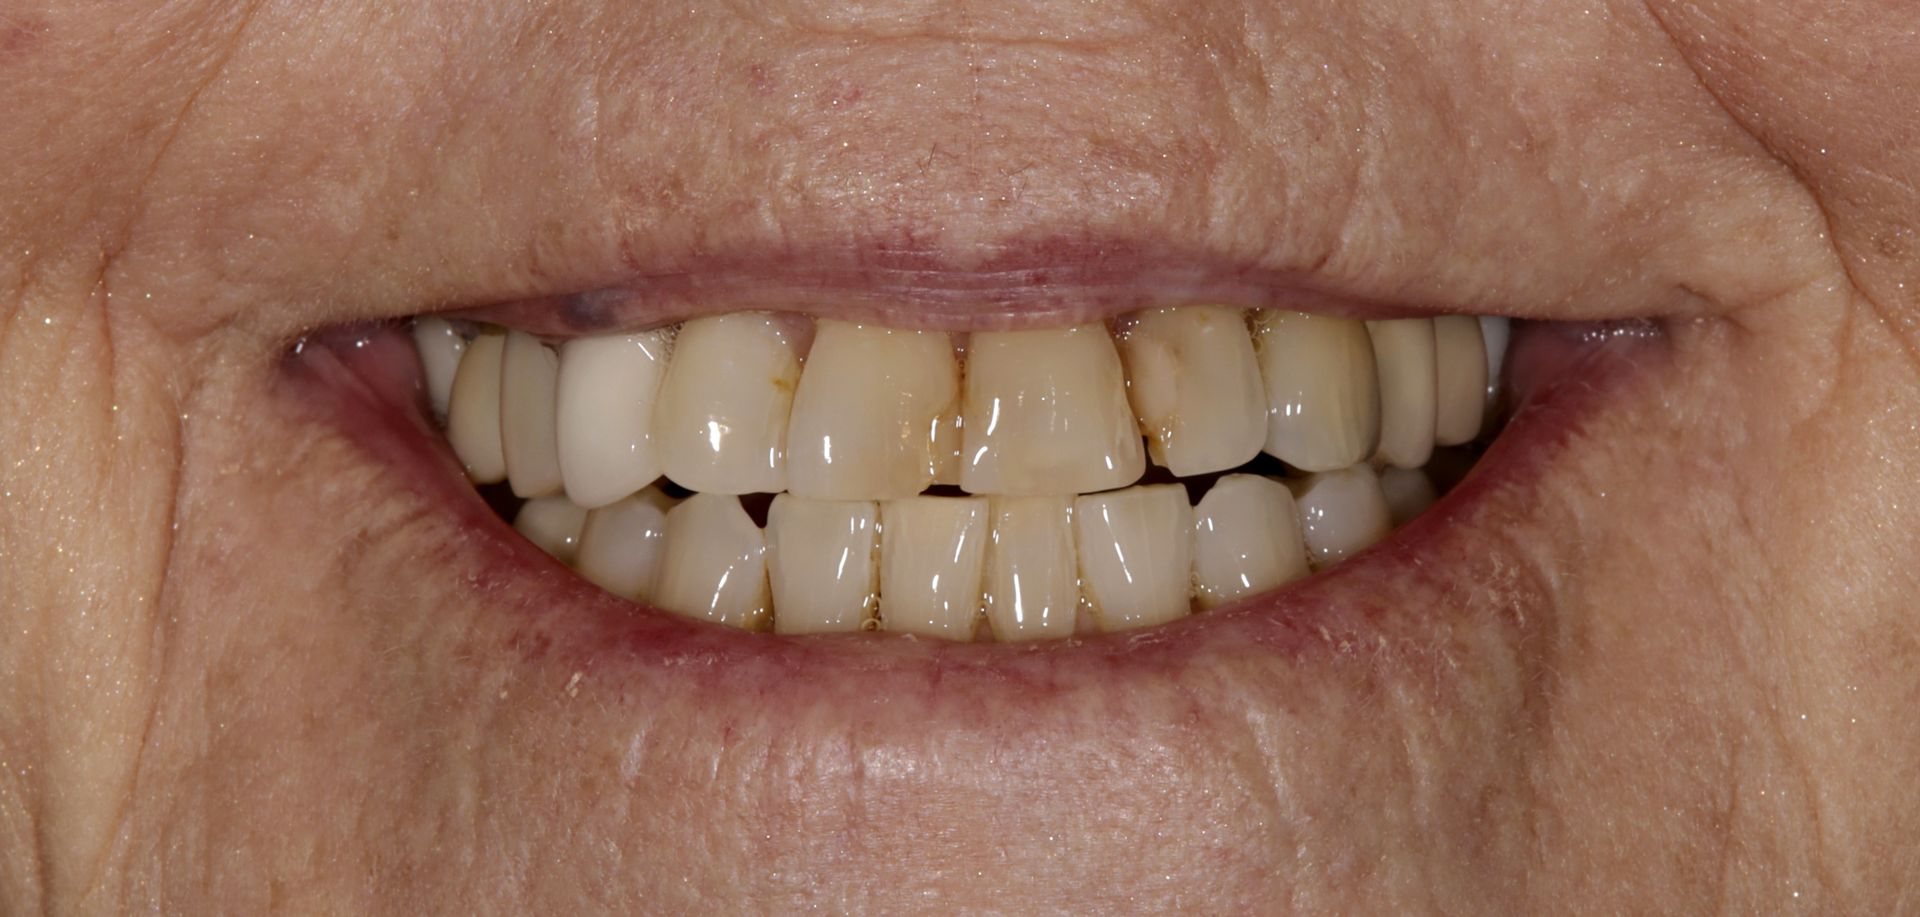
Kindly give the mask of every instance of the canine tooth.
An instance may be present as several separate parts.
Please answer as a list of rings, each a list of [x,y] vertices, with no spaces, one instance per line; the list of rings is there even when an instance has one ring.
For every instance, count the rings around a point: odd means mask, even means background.
[[[1487,373],[1489,366],[1479,321],[1473,316],[1450,315],[1433,318],[1436,361],[1436,403],[1435,444],[1442,446],[1460,445],[1473,440],[1480,432],[1487,400]]]
[[[1243,312],[1212,305],[1153,310],[1140,315],[1121,340],[1130,399],[1154,462],[1181,476],[1209,473],[1241,465],[1258,455],[1265,441],[1266,398]]]
[[[1305,544],[1316,568],[1323,569],[1377,542],[1391,531],[1391,514],[1377,477],[1369,466],[1361,464],[1344,469],[1310,475],[1298,483],[1295,492]]]
[[[1268,420],[1264,451],[1303,471],[1335,470],[1363,460],[1373,453],[1380,436],[1380,398],[1372,344],[1364,322],[1281,310],[1263,310],[1255,314],[1257,354],[1267,398]]]
[[[1010,642],[1072,635],[1080,602],[1072,523],[1072,499],[1067,497],[997,497],[990,499],[991,531],[987,549],[984,601],[987,616],[996,639]]]
[[[1221,477],[1195,507],[1193,566],[1198,601],[1202,608],[1211,608],[1283,585],[1308,574],[1307,557],[1294,498],[1284,484],[1264,477],[1240,474]]]
[[[558,456],[566,492],[575,503],[591,508],[610,504],[654,482],[662,471],[650,432],[657,391],[667,366],[668,333],[656,331],[627,335],[609,335],[575,339],[564,344],[560,352],[557,388],[557,422]]]
[[[1106,490],[1132,483],[1144,473],[1143,443],[1126,398],[1124,375],[1110,335],[1102,325],[1092,324],[1061,330],[1036,330],[975,333],[969,341],[962,432],[964,442],[960,486],[970,494],[1039,495]]]
[[[454,378],[467,344],[465,338],[445,319],[426,317],[414,320],[412,334],[422,367],[424,380],[435,417],[443,422],[447,418]]]
[[[540,549],[564,563],[570,563],[575,559],[587,511],[558,495],[534,498],[522,505],[514,520],[514,528]]]
[[[669,611],[746,629],[762,627],[769,612],[769,592],[766,574],[764,537],[735,496],[698,492],[667,512],[665,544],[651,592],[651,602]]]
[[[980,601],[983,566],[987,536],[988,500],[977,497],[910,497],[881,504],[881,620],[883,629],[964,641],[972,639]]]
[[[819,325],[794,397],[787,439],[787,490],[799,496],[839,500],[904,498],[920,493],[932,482],[939,462],[935,450],[940,420],[958,405],[959,373],[950,336],[943,332],[900,330],[823,320]]]
[[[1193,513],[1181,484],[1135,486],[1121,491],[1076,497],[1073,508],[1076,549],[1083,592],[1103,630],[1116,631],[1163,623],[1190,613]]]
[[[1397,527],[1428,509],[1437,499],[1436,491],[1429,477],[1423,469],[1389,468],[1380,472],[1379,481],[1389,512],[1392,526]]]
[[[664,549],[667,513],[675,502],[657,488],[650,487],[617,502],[591,510],[587,515],[574,563],[575,569],[585,578],[611,593],[635,601],[647,599]]]
[[[771,315],[760,313],[731,313],[686,321],[676,338],[674,355],[659,391],[653,423],[657,454],[668,478],[689,489],[712,494],[776,493],[786,489],[784,446],[792,397],[801,369],[794,343]]]
[[[449,444],[464,466],[470,479],[479,484],[498,483],[507,475],[501,431],[501,371],[505,336],[498,333],[483,333],[472,341],[462,358],[454,379],[449,402],[447,437]]]
[[[1406,468],[1423,466],[1431,455],[1435,437],[1436,401],[1435,334],[1432,319],[1400,319],[1368,322],[1379,377],[1381,412],[1380,440],[1376,455],[1388,464]]]
[[[501,434],[509,481],[516,496],[531,498],[558,492],[563,487],[557,445],[556,412],[556,388],[558,361],[556,354],[538,339],[520,332],[508,332],[502,360],[501,407]]]
[[[1486,420],[1491,420],[1493,407],[1496,403],[1511,331],[1510,320],[1503,316],[1478,316],[1487,362],[1487,380],[1486,403],[1488,408]]]
[[[782,493],[771,502],[766,530],[768,570],[773,599],[775,632],[786,634],[858,631],[877,597],[878,506],[870,501],[815,500]]]

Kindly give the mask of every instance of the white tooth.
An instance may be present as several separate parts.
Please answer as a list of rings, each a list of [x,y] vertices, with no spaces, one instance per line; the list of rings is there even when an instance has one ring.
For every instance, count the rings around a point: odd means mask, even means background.
[[[575,558],[587,512],[561,495],[535,498],[524,503],[515,517],[514,528],[539,548],[564,563],[571,563]]]
[[[1304,540],[1316,568],[1323,569],[1373,544],[1391,531],[1391,514],[1375,473],[1369,466],[1362,464],[1335,471],[1311,475],[1298,482],[1295,490]]]
[[[652,603],[669,611],[746,629],[759,629],[769,615],[769,590],[766,574],[764,537],[735,496],[698,492],[672,508],[667,514],[664,549],[650,594]]]
[[[762,313],[734,313],[688,320],[677,335],[674,354],[658,396],[653,425],[657,453],[668,478],[691,490],[714,494],[776,493],[786,489],[784,447],[792,395],[800,373],[799,355],[791,337],[774,316]]]
[[[835,321],[821,321],[818,328],[794,397],[787,441],[787,489],[798,496],[840,500],[904,498],[922,492],[933,480],[940,459],[934,452],[942,418],[958,407],[959,372],[948,333],[879,328]]]
[[[1505,357],[1510,337],[1510,320],[1502,316],[1479,316],[1479,321],[1487,363],[1487,405],[1486,420],[1491,421],[1501,383]]]
[[[1083,592],[1103,630],[1114,631],[1149,626],[1185,616],[1190,610],[1193,513],[1181,484],[1137,486],[1116,492],[1080,496],[1074,500],[1073,513],[1077,555]]]
[[[627,498],[588,512],[573,567],[586,579],[612,593],[631,600],[646,600],[655,577],[664,548],[667,514],[675,502],[658,489],[650,487]]]
[[[520,332],[508,332],[502,360],[501,402],[501,432],[509,482],[516,497],[533,497],[556,493],[563,487],[557,445],[556,408],[557,354],[536,338]]]
[[[963,446],[962,417],[956,404],[956,410],[937,420],[933,436],[935,464],[933,483],[937,485],[955,486],[959,484],[962,464],[961,455]]]
[[[1397,527],[1423,512],[1436,501],[1437,495],[1434,487],[1424,469],[1388,468],[1379,473],[1379,483],[1388,507],[1392,526]]]
[[[1268,418],[1265,451],[1296,468],[1308,471],[1334,470],[1363,460],[1373,453],[1379,438],[1379,390],[1371,341],[1363,322],[1281,310],[1262,310],[1254,314],[1256,349],[1267,397]]]
[[[628,335],[610,335],[574,339],[564,344],[560,352],[557,391],[558,456],[566,492],[576,503],[590,508],[608,505],[654,482],[662,473],[656,450],[650,434],[656,394],[666,371],[669,333],[654,331]]]
[[[1436,400],[1435,335],[1432,319],[1399,319],[1368,322],[1380,382],[1381,430],[1377,456],[1386,463],[1400,467],[1418,467],[1428,462],[1435,441]]]
[[[1272,589],[1306,575],[1309,567],[1294,498],[1284,484],[1264,477],[1240,474],[1226,476],[1217,481],[1195,508],[1193,566],[1198,601],[1202,608],[1211,608]]]
[[[883,629],[965,641],[973,638],[980,601],[984,558],[988,531],[988,502],[985,498],[914,497],[882,503],[881,620]]]
[[[505,336],[497,333],[482,333],[473,340],[462,357],[451,390],[447,428],[447,441],[463,464],[471,481],[482,484],[495,483],[505,479],[507,473],[502,443],[500,402],[502,358]]]
[[[1038,495],[1098,491],[1133,483],[1144,471],[1142,440],[1126,399],[1124,376],[1110,334],[1098,324],[1065,329],[974,333],[969,340],[962,431],[964,441],[960,487],[974,494]]]
[[[990,500],[991,534],[987,551],[984,599],[987,616],[996,639],[1007,642],[1068,636],[1074,632],[1079,601],[1078,574],[1073,541],[1071,497],[995,497]]]
[[[773,600],[775,632],[786,634],[860,631],[877,598],[878,507],[874,502],[814,500],[781,493],[771,504],[766,531],[768,568]]]
[[[466,339],[445,319],[427,317],[414,320],[412,334],[422,367],[424,379],[435,417],[443,421],[447,418],[454,378],[467,344]]]
[[[1218,471],[1242,465],[1261,452],[1266,433],[1266,398],[1243,312],[1213,305],[1154,310],[1141,314],[1121,340],[1130,398],[1153,460],[1180,477]]]
[[[1452,446],[1467,443],[1477,437],[1481,429],[1486,402],[1488,360],[1478,319],[1471,316],[1450,315],[1433,319],[1436,357],[1436,402],[1435,445]]]

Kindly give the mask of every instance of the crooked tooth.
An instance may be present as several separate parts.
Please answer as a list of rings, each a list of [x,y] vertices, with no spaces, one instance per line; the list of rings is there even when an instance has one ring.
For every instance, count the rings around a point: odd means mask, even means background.
[[[468,342],[450,323],[443,319],[427,317],[414,320],[411,334],[418,353],[429,398],[436,419],[443,421],[447,419],[454,379]]]
[[[501,377],[504,335],[496,333],[482,333],[472,341],[462,358],[455,375],[450,395],[447,434],[449,444],[466,469],[469,479],[478,484],[490,484],[504,480],[507,474],[501,430]]]
[[[964,443],[959,486],[973,494],[1036,495],[1098,491],[1133,483],[1144,471],[1143,443],[1127,402],[1122,369],[1110,335],[1102,325],[1085,325],[1067,329],[975,333],[969,340],[962,431]]]
[[[1380,540],[1391,531],[1391,514],[1377,477],[1371,467],[1363,464],[1340,470],[1310,475],[1297,483],[1296,495],[1304,541],[1316,568],[1324,569]]]
[[[710,494],[776,493],[786,489],[784,446],[792,397],[800,372],[799,354],[790,336],[772,315],[761,313],[733,313],[690,320],[678,332],[675,351],[658,394],[653,424],[658,456],[666,476],[687,489]]]
[[[1422,469],[1390,468],[1379,473],[1379,483],[1389,510],[1391,525],[1396,528],[1428,509],[1437,499],[1437,493],[1427,473]]]
[[[973,639],[980,599],[987,532],[988,502],[985,498],[913,497],[881,504],[881,620],[883,629],[963,641]]]
[[[1153,460],[1180,477],[1234,468],[1256,457],[1265,442],[1267,405],[1259,370],[1243,312],[1214,305],[1153,310],[1140,315],[1121,340],[1130,398]]]
[[[1380,440],[1376,455],[1383,461],[1394,466],[1411,468],[1424,465],[1431,455],[1435,439],[1437,384],[1434,322],[1430,319],[1398,319],[1367,322],[1372,340],[1379,379],[1381,411]]]
[[[508,479],[516,496],[531,498],[559,492],[563,485],[558,455],[556,417],[556,389],[558,358],[554,352],[535,337],[519,332],[509,332],[504,346],[501,383],[501,432]]]
[[[1380,436],[1380,397],[1372,344],[1364,322],[1281,310],[1263,310],[1255,314],[1256,350],[1267,397],[1267,432],[1264,451],[1303,471],[1329,471],[1364,460],[1373,453]]]
[[[514,520],[514,528],[531,542],[563,563],[572,563],[575,559],[587,513],[584,509],[572,503],[563,496],[548,496],[532,499],[522,505]]]
[[[1103,630],[1114,631],[1149,626],[1182,617],[1190,612],[1192,509],[1181,484],[1138,486],[1115,492],[1080,496],[1073,503],[1076,550],[1083,593]]]
[[[959,370],[948,333],[883,328],[823,320],[819,325],[794,397],[787,439],[787,490],[798,496],[840,500],[902,498],[918,494],[932,483],[943,459],[936,452],[942,419],[958,408]]]
[[[860,631],[877,597],[878,506],[868,501],[815,500],[782,493],[772,501],[766,529],[767,561],[774,608],[774,628],[777,633],[793,634]]]
[[[988,620],[996,639],[1007,642],[1068,636],[1074,632],[1079,601],[1078,577],[1072,526],[1072,499],[1067,497],[997,497],[990,499],[991,531],[987,551],[984,602]]]
[[[1433,319],[1435,343],[1436,393],[1435,444],[1441,446],[1462,445],[1479,436],[1487,401],[1489,358],[1486,353],[1480,323],[1474,316],[1449,315]]]
[[[667,512],[665,544],[651,591],[652,603],[669,611],[746,629],[762,627],[769,613],[769,590],[766,573],[764,536],[735,496],[698,492]]]
[[[1193,571],[1198,602],[1202,608],[1211,608],[1272,589],[1308,574],[1308,562],[1295,501],[1285,484],[1264,477],[1241,474],[1221,477],[1194,509]]]
[[[566,492],[575,503],[589,508],[605,506],[640,490],[660,477],[661,466],[650,434],[656,395],[667,366],[668,332],[655,331],[628,335],[610,335],[574,339],[565,344],[560,351],[557,387],[557,422],[558,458]]]
[[[574,564],[575,569],[586,579],[611,593],[635,601],[646,600],[663,554],[667,514],[675,502],[657,488],[650,487],[620,501],[594,509],[587,514]]]

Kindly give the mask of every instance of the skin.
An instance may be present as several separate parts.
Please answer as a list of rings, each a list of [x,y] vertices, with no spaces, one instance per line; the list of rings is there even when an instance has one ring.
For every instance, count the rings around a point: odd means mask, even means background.
[[[543,6],[15,3],[0,20],[0,413],[0,910],[61,912],[800,910],[1907,912],[1920,906],[1920,719],[1915,718],[1920,371],[1920,19],[1899,2],[1567,5],[761,2],[659,9],[565,1]],[[1262,644],[1171,630],[1169,648],[1033,654],[1019,682],[989,680],[979,654],[807,643],[805,679],[721,641],[679,670],[589,650],[601,612],[550,569],[486,579],[501,546],[460,507],[459,490],[417,483],[286,382],[285,347],[314,327],[614,286],[729,261],[821,262],[848,289],[900,282],[898,313],[1031,306],[999,279],[1113,238],[1158,254],[1204,251],[1361,310],[1462,309],[1562,320],[1654,316],[1665,333],[1548,444],[1508,452],[1516,470],[1424,523],[1430,575],[1409,575],[1390,550],[1291,600],[1324,629]],[[953,662],[946,688],[928,680],[929,659]]]

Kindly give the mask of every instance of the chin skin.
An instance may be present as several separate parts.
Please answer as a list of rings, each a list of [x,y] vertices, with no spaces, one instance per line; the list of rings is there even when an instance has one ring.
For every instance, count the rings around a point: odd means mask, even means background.
[[[131,19],[50,5],[0,21],[0,149],[0,319],[0,911],[971,911],[1900,911],[1912,907],[1920,813],[1915,481],[1920,479],[1916,118],[1898,119],[1920,87],[1911,13],[1890,2],[1803,20],[1801,7],[1441,11],[1420,4],[1322,11],[1236,5],[1086,8],[777,3],[723,13],[571,4],[470,13],[170,5]],[[1658,344],[1609,343],[1618,365],[1550,435],[1516,426],[1485,474],[1389,546],[1299,590],[1286,628],[1230,612],[1143,641],[1005,655],[879,641],[650,653],[551,566],[496,570],[504,539],[451,489],[382,455],[287,377],[286,345],[319,326],[733,272],[762,293],[804,260],[852,287],[897,291],[899,316],[1022,300],[1036,273],[1102,264],[1104,239],[1159,265],[1199,252],[1346,311],[1457,308],[1557,320],[1651,316]]]

